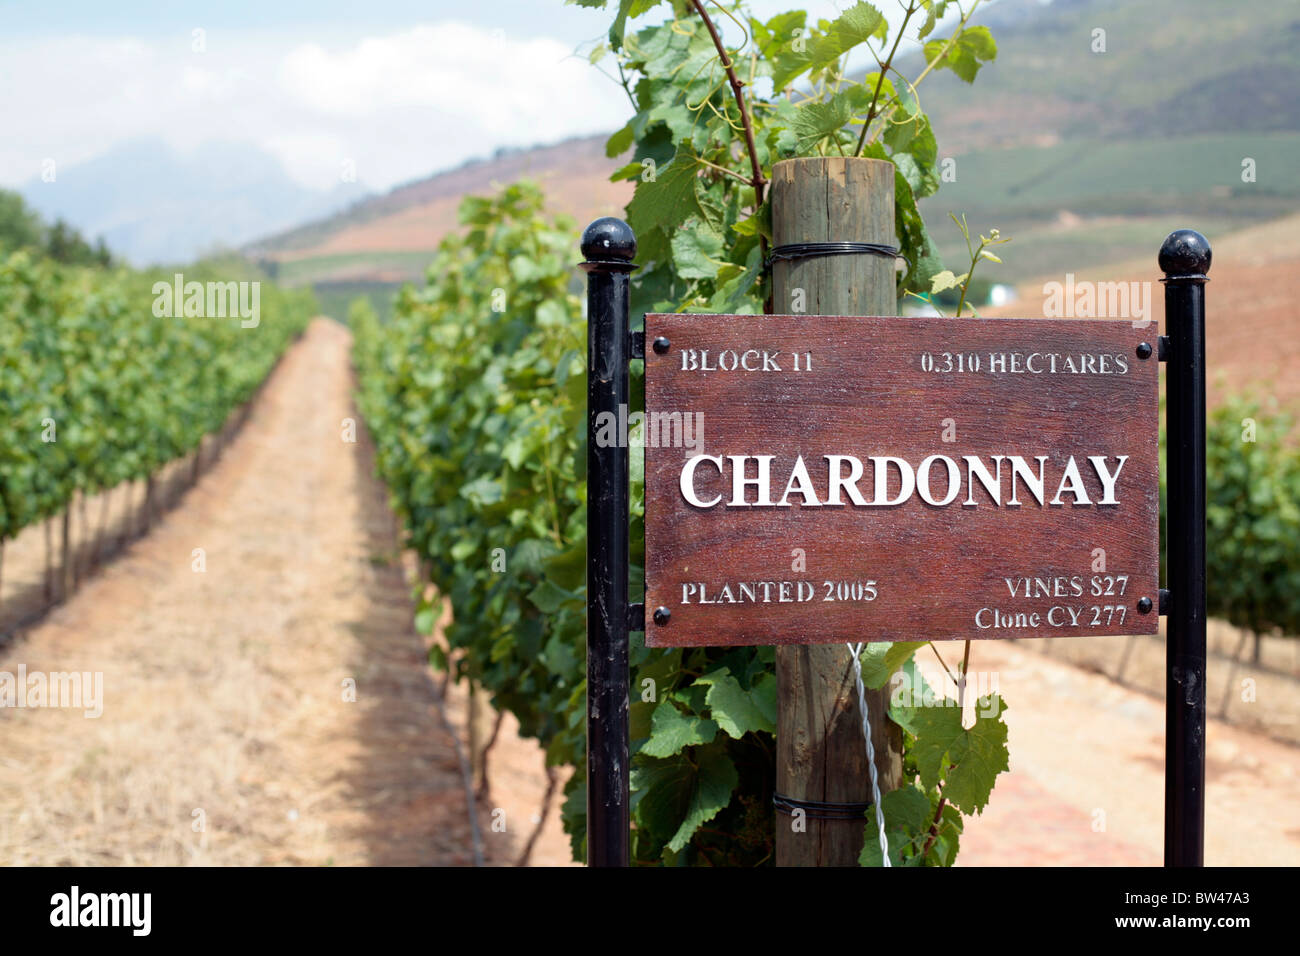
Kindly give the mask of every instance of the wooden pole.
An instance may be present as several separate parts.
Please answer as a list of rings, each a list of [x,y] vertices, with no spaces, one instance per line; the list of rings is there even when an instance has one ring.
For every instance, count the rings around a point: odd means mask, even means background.
[[[76,557],[75,570],[75,579],[78,584],[86,577],[88,562],[86,552],[88,533],[90,525],[88,515],[87,492],[84,488],[79,491],[78,508],[80,531],[80,539],[75,548]]]
[[[485,777],[484,759],[485,753],[484,742],[487,716],[483,691],[472,677],[469,684],[467,715],[467,732],[472,788],[477,795],[483,788]]]
[[[95,536],[95,551],[93,559],[93,565],[98,566],[103,557],[105,547],[104,543],[108,535],[109,519],[111,512],[111,497],[113,489],[109,487],[104,489],[101,501],[99,528]]]
[[[74,581],[73,560],[71,550],[71,518],[73,506],[73,501],[70,496],[62,514],[61,527],[61,549],[62,559],[60,593],[60,601],[65,602],[69,599],[74,588]]]
[[[826,803],[869,803],[872,797],[850,651],[843,643],[777,647],[778,713],[776,785],[779,795],[796,800]],[[894,165],[880,160],[830,157],[787,160],[774,165],[771,197],[774,244],[844,241],[894,245]],[[773,262],[773,311],[778,314],[841,315],[896,315],[895,261],[880,255],[856,254],[777,260]],[[776,861],[779,866],[856,866],[867,826],[866,816],[846,820],[800,819],[778,811],[776,819]],[[887,718],[888,691],[867,691],[881,792],[898,787],[902,772],[902,733]],[[818,554],[810,549],[806,556],[808,574],[833,573],[835,568],[818,566]]]
[[[44,595],[47,603],[53,603],[55,591],[54,565],[53,526],[54,518],[51,514],[44,521],[45,560],[45,582]]]
[[[150,530],[153,520],[155,480],[153,472],[146,477],[143,509],[143,529],[141,533],[146,533]]]

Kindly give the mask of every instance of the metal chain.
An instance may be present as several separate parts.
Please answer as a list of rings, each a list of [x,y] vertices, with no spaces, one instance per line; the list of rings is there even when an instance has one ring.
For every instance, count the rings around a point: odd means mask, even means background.
[[[860,656],[864,643],[860,642],[855,644],[845,642],[851,652],[869,768],[870,779],[883,863],[884,867],[891,867],[885,830],[885,823],[878,781],[878,774],[875,759],[875,753],[869,721],[869,714],[861,668]]]

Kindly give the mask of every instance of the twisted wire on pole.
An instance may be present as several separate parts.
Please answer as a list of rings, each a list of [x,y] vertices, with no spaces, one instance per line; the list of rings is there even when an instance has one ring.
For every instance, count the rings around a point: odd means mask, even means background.
[[[892,865],[889,858],[884,816],[881,801],[873,741],[869,721],[869,714],[861,668],[860,655],[863,646],[862,642],[855,644],[845,642],[852,656],[859,705],[865,742],[873,800],[882,856],[883,866],[888,868]]]

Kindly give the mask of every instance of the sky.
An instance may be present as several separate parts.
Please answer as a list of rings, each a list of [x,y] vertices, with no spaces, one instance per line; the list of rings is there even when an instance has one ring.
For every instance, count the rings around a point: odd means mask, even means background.
[[[0,0],[0,186],[16,187],[36,179],[51,159],[59,168],[81,163],[128,141],[159,140],[185,154],[213,140],[252,144],[273,155],[298,184],[325,191],[353,176],[369,189],[383,190],[509,146],[526,146],[617,129],[629,116],[625,95],[582,56],[606,34],[612,12],[563,5],[562,0],[372,0],[174,2]],[[798,7],[828,18],[850,0],[752,0],[751,7],[759,17]]]

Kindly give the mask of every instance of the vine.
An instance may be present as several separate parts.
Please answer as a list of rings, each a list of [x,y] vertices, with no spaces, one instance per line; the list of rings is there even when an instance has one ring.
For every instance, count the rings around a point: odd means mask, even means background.
[[[161,466],[194,450],[205,435],[221,427],[231,410],[249,399],[293,337],[304,328],[316,309],[310,293],[279,290],[247,266],[230,262],[198,264],[185,269],[189,280],[229,282],[237,278],[259,282],[264,315],[256,328],[242,328],[239,319],[160,315],[154,307],[154,281],[170,284],[172,276],[120,269],[113,271],[67,266],[20,251],[0,259],[0,416],[8,425],[0,439],[0,543],[25,527],[80,503],[84,522],[84,497],[155,473]]]

